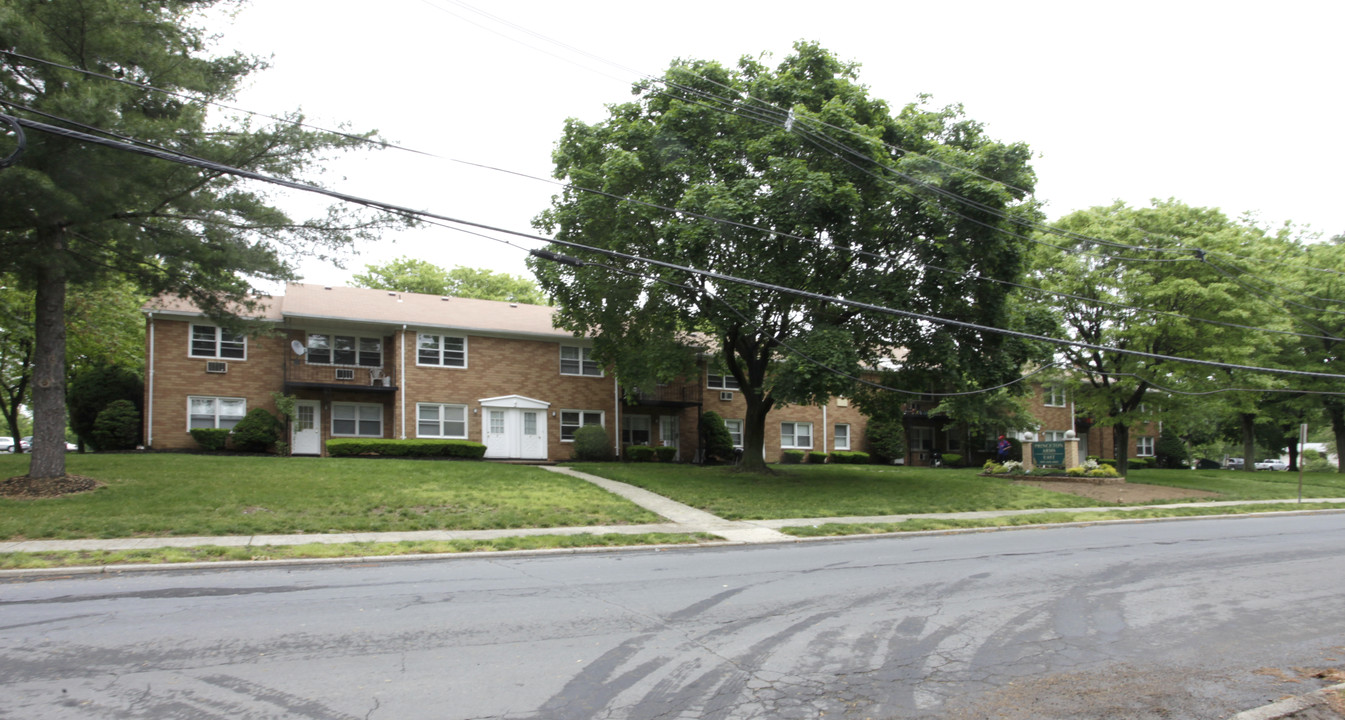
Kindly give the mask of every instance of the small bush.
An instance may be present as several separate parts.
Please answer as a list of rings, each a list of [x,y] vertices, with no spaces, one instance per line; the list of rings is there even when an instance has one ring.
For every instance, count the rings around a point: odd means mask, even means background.
[[[1174,433],[1159,434],[1155,450],[1156,467],[1169,468],[1186,468],[1189,464],[1189,457],[1184,442]]]
[[[613,459],[613,451],[606,430],[598,425],[587,425],[576,429],[573,438],[573,459],[580,461],[593,462],[609,461]]]
[[[678,448],[674,446],[660,446],[653,449],[659,463],[669,463],[673,462],[678,452]]]
[[[326,442],[329,455],[336,457],[368,456],[389,457],[451,457],[469,459],[479,459],[484,456],[486,448],[484,444],[465,440],[395,439],[373,439],[335,438]]]
[[[100,450],[123,450],[135,448],[139,441],[141,426],[139,412],[130,400],[120,399],[110,403],[97,414],[93,427],[92,434],[95,447]]]
[[[206,451],[220,451],[225,449],[229,436],[229,430],[224,428],[194,428],[189,431],[194,440]]]
[[[732,438],[722,417],[714,411],[707,411],[701,415],[701,432],[703,436],[703,446],[707,462],[732,463],[735,459],[735,454]]]
[[[803,462],[805,455],[805,451],[801,450],[783,450],[781,460],[782,464],[800,464]]]
[[[875,461],[884,464],[889,464],[892,460],[904,458],[906,443],[903,424],[901,419],[876,419],[870,421],[865,432],[868,452],[873,456]]]
[[[279,440],[283,425],[269,412],[261,408],[253,408],[234,427],[232,431],[234,449],[244,452],[264,452]]]
[[[1097,459],[1099,466],[1107,466],[1112,467],[1114,470],[1117,464],[1117,460],[1113,459]],[[1090,459],[1093,459],[1090,455]]]
[[[822,452],[809,452],[805,461],[809,464],[825,464],[828,459],[828,453]]]
[[[1127,461],[1128,467],[1132,469],[1144,469],[1150,466],[1150,458],[1144,457],[1136,457],[1134,458],[1128,458]]]
[[[1099,467],[1087,471],[1087,477],[1095,477],[1112,478],[1119,477],[1119,473],[1113,465],[1105,464],[1099,464]]]
[[[1006,472],[1005,467],[994,460],[987,460],[982,469],[982,474],[1002,474]]]
[[[944,465],[952,467],[957,467],[962,465],[963,457],[961,454],[949,453],[942,454],[942,461]]]
[[[652,462],[656,455],[655,448],[648,446],[642,446],[632,445],[625,448],[625,456],[627,461],[634,462]]]
[[[1083,466],[1077,466],[1075,467],[1067,468],[1064,473],[1070,477],[1084,477],[1087,471]]]
[[[869,463],[871,459],[868,453],[856,451],[835,451],[830,454],[829,458],[830,462],[840,464],[865,464]]]

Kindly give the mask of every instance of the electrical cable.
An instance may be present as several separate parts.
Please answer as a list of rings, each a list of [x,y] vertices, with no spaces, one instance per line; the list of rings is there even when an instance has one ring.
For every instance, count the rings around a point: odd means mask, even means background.
[[[599,254],[632,262],[637,262],[767,291],[873,312],[943,325],[1060,345],[1210,367],[1295,376],[1345,380],[1345,375],[1288,369],[1263,367],[1188,358],[1106,346],[1012,330],[871,304],[729,275],[555,238],[547,238],[435,213],[370,199],[238,168],[176,155],[21,118],[14,119],[29,129],[103,146],[213,170],[280,186],[319,194],[355,204],[399,214],[430,218]]]

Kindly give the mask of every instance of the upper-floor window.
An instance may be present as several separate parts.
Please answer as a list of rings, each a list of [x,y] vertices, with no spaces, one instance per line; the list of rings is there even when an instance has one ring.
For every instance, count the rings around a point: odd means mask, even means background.
[[[598,377],[603,377],[603,371],[596,361],[591,358],[592,348],[583,348],[576,346],[560,345],[560,374],[565,375],[578,375]]]
[[[190,357],[196,357],[230,359],[246,359],[246,338],[243,334],[231,332],[223,328],[212,325],[192,324],[191,331]]]
[[[1041,432],[1041,441],[1046,442],[1051,442],[1064,441],[1066,438],[1066,431],[1062,430],[1046,430]]]
[[[1043,389],[1043,404],[1048,407],[1065,407],[1067,403],[1065,388],[1057,386],[1045,386]]]
[[[359,366],[364,367],[382,367],[382,338],[322,333],[309,333],[307,345],[307,362],[311,364]]]
[[[721,374],[713,372],[707,372],[707,385],[709,389],[730,390],[739,390],[740,386],[736,378],[728,374]]]
[[[417,333],[417,364],[422,365],[428,365],[461,368],[467,368],[467,337]]]

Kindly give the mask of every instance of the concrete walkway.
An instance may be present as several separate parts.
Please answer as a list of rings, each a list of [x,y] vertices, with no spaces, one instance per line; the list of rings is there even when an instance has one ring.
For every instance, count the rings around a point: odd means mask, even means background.
[[[895,523],[918,518],[979,519],[1045,513],[1104,512],[1172,506],[1157,505],[1114,507],[1039,509],[827,518],[806,518],[740,521],[727,520],[637,487],[563,467],[543,466],[545,470],[563,474],[592,483],[667,519],[666,523],[635,525],[457,531],[443,530],[317,534],[129,538],[121,539],[37,540],[0,542],[0,553],[64,551],[121,550],[204,546],[249,547],[312,544],[371,543],[391,543],[407,541],[477,540],[544,535],[676,533],[708,533],[731,543],[766,543],[797,542],[798,538],[780,532],[780,528],[829,524],[858,524]],[[1179,507],[1211,507],[1264,504],[1268,511],[1293,511],[1297,500],[1265,500],[1183,503]],[[1345,503],[1345,497],[1303,501]]]

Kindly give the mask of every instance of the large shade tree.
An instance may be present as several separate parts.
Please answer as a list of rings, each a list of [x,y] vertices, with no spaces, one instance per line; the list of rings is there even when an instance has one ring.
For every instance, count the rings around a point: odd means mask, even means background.
[[[611,105],[606,119],[593,125],[570,119],[554,153],[555,175],[568,185],[535,224],[562,241],[886,307],[1004,327],[1006,286],[984,282],[977,276],[1016,277],[1024,254],[1006,216],[1033,217],[1036,210],[1025,200],[1034,183],[1026,145],[997,143],[957,108],[933,109],[914,103],[895,113],[858,82],[857,68],[814,44],[801,43],[775,68],[746,57],[734,68],[699,60],[676,60],[661,79],[636,84],[631,102]],[[904,347],[906,366],[964,371],[989,381],[1018,370],[1013,359],[996,354],[1001,337],[857,308],[558,244],[549,248],[582,262],[531,261],[541,287],[556,300],[562,327],[594,337],[594,352],[630,386],[670,379],[690,369],[684,349],[694,337],[707,337],[704,351],[714,354],[745,395],[744,467],[761,467],[766,413],[778,404],[815,402],[852,389],[852,378]]]
[[[211,37],[200,26],[200,13],[219,4],[219,0],[9,0],[0,9],[0,101],[5,112],[29,122],[27,150],[15,165],[0,171],[0,270],[21,278],[35,294],[32,402],[36,442],[29,475],[36,478],[63,476],[66,289],[121,275],[148,295],[172,294],[188,298],[218,318],[249,307],[254,282],[292,279],[291,261],[301,251],[318,256],[380,226],[382,216],[354,216],[335,211],[315,220],[297,221],[275,207],[266,187],[217,169],[202,169],[37,130],[33,122],[145,142],[216,163],[291,180],[302,180],[326,152],[362,144],[362,137],[312,132],[286,120],[262,126],[241,118],[215,118],[209,102],[229,99],[248,75],[264,65],[259,59],[238,54],[211,55]]]

